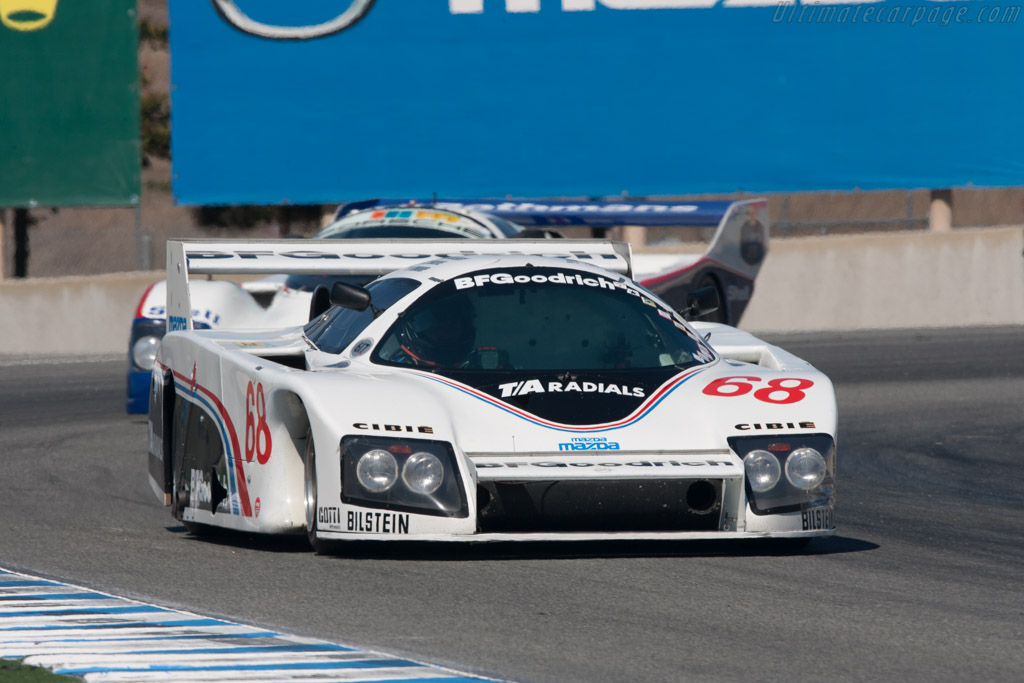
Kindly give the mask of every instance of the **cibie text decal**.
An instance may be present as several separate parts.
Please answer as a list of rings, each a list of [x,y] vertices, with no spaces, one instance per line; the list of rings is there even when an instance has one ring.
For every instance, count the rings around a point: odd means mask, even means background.
[[[563,443],[559,443],[559,451],[604,450],[620,450],[620,444],[616,442],[610,442],[604,437],[573,437],[570,442]]]
[[[612,394],[636,397],[645,397],[645,391],[643,387],[631,387],[627,385],[623,385],[588,382],[549,382],[545,383],[540,380],[534,379],[497,385],[503,398],[540,393],[591,393]]]

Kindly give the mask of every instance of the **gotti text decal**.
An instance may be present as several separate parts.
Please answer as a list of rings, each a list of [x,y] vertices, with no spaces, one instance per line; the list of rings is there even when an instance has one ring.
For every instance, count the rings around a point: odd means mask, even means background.
[[[318,524],[326,525],[331,524],[340,524],[341,520],[341,511],[339,507],[334,506],[332,507],[318,507]]]
[[[581,382],[572,381],[566,382],[549,382],[545,383],[540,380],[534,379],[497,385],[503,398],[532,394],[551,393],[588,393],[611,394],[643,398],[646,392],[643,387],[634,387],[609,383]]]

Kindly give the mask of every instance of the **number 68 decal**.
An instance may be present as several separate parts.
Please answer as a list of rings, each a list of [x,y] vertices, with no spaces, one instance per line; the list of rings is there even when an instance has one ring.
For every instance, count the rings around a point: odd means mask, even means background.
[[[792,377],[770,379],[766,385],[754,391],[754,398],[763,402],[775,404],[789,404],[799,402],[806,397],[805,391],[814,385],[813,381],[805,379]],[[762,382],[762,378],[741,376],[720,378],[707,385],[703,390],[704,395],[723,397],[736,397],[746,395],[754,389],[754,383]]]
[[[272,439],[266,415],[266,401],[263,387],[261,383],[255,385],[250,381],[247,386],[246,397],[245,452],[245,462],[252,462],[254,456],[260,465],[266,464],[270,457],[272,446]]]

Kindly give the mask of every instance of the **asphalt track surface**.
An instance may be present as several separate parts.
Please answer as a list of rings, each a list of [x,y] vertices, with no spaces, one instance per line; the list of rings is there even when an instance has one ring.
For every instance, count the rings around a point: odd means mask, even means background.
[[[514,681],[669,681],[802,680],[1024,681],[1024,327],[1007,328],[769,336],[828,373],[836,384],[840,410],[838,536],[814,542],[798,555],[737,543],[593,543],[584,545],[372,546],[343,557],[314,556],[303,540],[268,541],[236,536],[208,540],[191,536],[158,504],[145,479],[145,421],[123,414],[123,360],[0,359],[0,565],[159,604],[386,652]]]

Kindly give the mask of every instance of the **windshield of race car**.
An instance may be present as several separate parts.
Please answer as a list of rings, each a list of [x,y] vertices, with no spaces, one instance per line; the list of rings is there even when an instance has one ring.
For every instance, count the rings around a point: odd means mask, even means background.
[[[372,358],[382,364],[415,367],[450,374],[507,372],[610,371],[666,370],[673,372],[712,361],[715,355],[669,308],[654,299],[651,294],[626,278],[558,268],[529,266],[480,270],[441,283],[409,307],[383,337]]]

